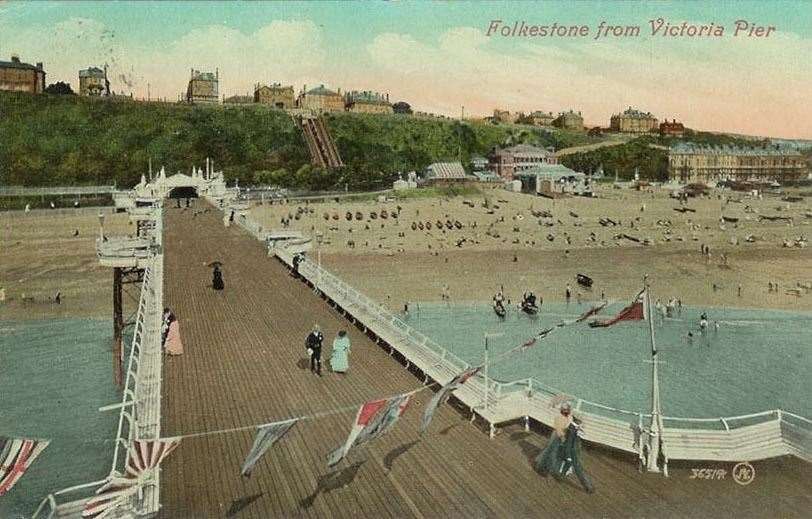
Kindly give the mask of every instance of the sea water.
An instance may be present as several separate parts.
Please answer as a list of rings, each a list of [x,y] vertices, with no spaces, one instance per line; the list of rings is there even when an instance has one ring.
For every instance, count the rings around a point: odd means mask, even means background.
[[[110,472],[119,411],[99,412],[100,407],[121,401],[114,383],[112,369],[112,324],[110,320],[71,319],[28,321],[0,321],[0,435],[46,439],[51,442],[11,490],[0,499],[0,518],[30,517],[41,501],[50,493],[72,486],[102,479]]]
[[[683,307],[673,318],[655,318],[655,334],[663,415],[675,417],[715,418],[749,414],[778,408],[812,418],[812,356],[810,352],[812,315],[777,311],[722,308]],[[648,413],[651,408],[652,367],[650,334],[647,321],[627,321],[604,328],[590,328],[585,322],[561,328],[528,349],[497,361],[489,366],[489,375],[496,380],[507,382],[530,377],[551,391],[634,412]],[[489,305],[470,303],[411,303],[405,321],[469,363],[479,363],[484,357],[484,334],[504,334],[489,339],[489,358],[525,342],[540,331],[565,319],[571,319],[588,309],[592,303],[572,304],[544,303],[538,316],[527,316],[513,305],[504,319],[499,318]],[[590,320],[614,316],[625,304],[612,304]],[[703,334],[699,328],[700,315],[707,312],[709,327]]]

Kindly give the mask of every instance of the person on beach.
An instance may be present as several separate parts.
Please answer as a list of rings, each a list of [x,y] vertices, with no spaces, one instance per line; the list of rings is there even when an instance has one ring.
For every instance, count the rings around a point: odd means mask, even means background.
[[[306,349],[310,357],[310,368],[311,372],[321,377],[321,354],[324,338],[319,326],[315,324],[312,330],[305,339]]]
[[[501,289],[493,296],[494,307],[498,309],[503,312],[505,311],[504,303],[505,301],[505,297]]]
[[[703,333],[704,334],[707,329],[708,325],[708,319],[707,314],[703,312],[700,317],[699,325],[701,333]]]
[[[565,293],[565,297],[567,305],[569,305],[571,298],[572,294],[571,287],[569,283],[566,284]]]
[[[219,291],[224,289],[224,282],[222,272],[219,265],[215,265],[213,269],[212,278],[212,285],[213,289]]]
[[[572,469],[585,491],[590,494],[596,492],[590,479],[585,472],[580,461],[580,438],[582,431],[580,420],[574,418],[567,429],[565,438],[559,450],[559,456],[562,462],[557,471],[553,473],[554,477],[560,481],[566,477],[570,469]]]
[[[340,330],[333,342],[330,361],[330,365],[333,372],[340,373],[346,373],[348,370],[348,358],[351,346],[349,338],[345,330]]]
[[[572,421],[571,412],[571,406],[568,402],[564,402],[560,407],[558,416],[554,419],[553,426],[553,430],[546,448],[535,460],[535,468],[537,472],[543,476],[558,473],[561,464],[559,452],[566,437],[567,430]]]

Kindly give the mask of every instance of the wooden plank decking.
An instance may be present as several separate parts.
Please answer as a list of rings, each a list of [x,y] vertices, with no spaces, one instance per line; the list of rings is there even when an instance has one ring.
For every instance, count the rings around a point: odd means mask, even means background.
[[[345,440],[354,412],[300,423],[263,458],[249,480],[239,477],[240,465],[254,438],[251,431],[185,439],[163,466],[161,481],[162,517],[520,517],[543,517],[564,514],[571,517],[726,517],[803,516],[812,506],[807,489],[812,471],[805,463],[791,457],[756,463],[756,480],[746,488],[733,482],[729,474],[732,464],[695,463],[672,467],[671,478],[637,472],[634,458],[588,446],[584,449],[585,465],[598,490],[593,496],[585,494],[574,479],[567,484],[537,476],[529,463],[546,443],[546,433],[524,432],[519,425],[507,427],[492,441],[478,426],[469,424],[466,414],[447,404],[439,410],[426,437],[419,439],[416,426],[431,392],[423,392],[393,432],[353,453],[333,472],[326,467],[326,454]],[[421,382],[299,281],[294,280],[280,263],[267,255],[262,245],[237,227],[223,228],[220,212],[212,211],[194,216],[194,210],[166,209],[165,262],[165,299],[179,319],[186,354],[165,359],[163,394],[163,436],[250,425],[350,405],[416,388]],[[305,364],[303,339],[313,323],[320,323],[326,337],[324,377],[312,376]],[[338,329],[348,329],[353,345],[348,376],[329,373],[329,345]],[[724,481],[690,480],[691,468],[721,467],[729,471]],[[208,261],[224,262],[225,292],[212,291]]]

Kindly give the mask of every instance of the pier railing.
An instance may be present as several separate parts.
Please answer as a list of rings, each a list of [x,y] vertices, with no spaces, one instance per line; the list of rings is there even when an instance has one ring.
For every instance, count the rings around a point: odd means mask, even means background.
[[[119,408],[119,415],[110,476],[124,476],[132,441],[138,439],[156,439],[160,437],[161,413],[162,356],[161,331],[163,307],[163,255],[161,249],[163,227],[161,209],[155,207],[154,226],[149,232],[148,239],[158,245],[145,265],[137,311],[129,351],[121,403],[107,409]],[[45,498],[33,515],[34,519],[42,517],[80,517],[85,503],[106,480],[102,480],[73,487],[55,492]],[[132,496],[126,507],[134,516],[151,516],[159,510],[159,471],[155,470],[151,479],[144,482],[140,495]]]
[[[572,402],[584,425],[584,436],[586,440],[638,455],[642,459],[649,435],[654,435],[650,428],[652,418],[650,414],[621,409],[567,395],[532,378],[506,382],[501,382],[479,376],[471,380],[455,392],[455,396],[490,424],[492,434],[496,423],[531,418],[548,426],[552,425],[562,398]],[[781,410],[769,410],[749,415],[709,418],[663,417],[662,445],[665,456],[669,459],[732,461],[749,461],[790,454],[812,462],[812,422],[806,418]],[[470,364],[406,323],[398,316],[309,259],[299,264],[299,273],[343,311],[396,350],[410,363],[418,367],[427,378],[445,384]],[[282,261],[292,267],[293,250],[277,249],[274,254]]]

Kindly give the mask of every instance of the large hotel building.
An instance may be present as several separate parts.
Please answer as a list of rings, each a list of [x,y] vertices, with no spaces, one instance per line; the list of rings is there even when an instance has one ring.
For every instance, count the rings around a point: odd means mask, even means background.
[[[669,165],[668,170],[669,178],[685,182],[697,182],[727,180],[755,181],[766,180],[796,180],[805,176],[808,170],[805,158],[797,151],[772,145],[763,147],[704,146],[689,144],[680,144],[669,149],[668,159]]]

